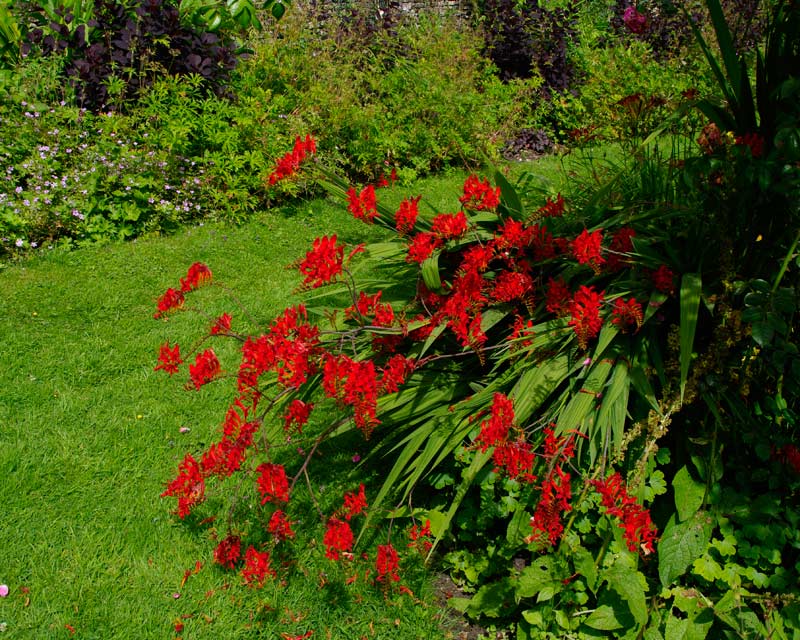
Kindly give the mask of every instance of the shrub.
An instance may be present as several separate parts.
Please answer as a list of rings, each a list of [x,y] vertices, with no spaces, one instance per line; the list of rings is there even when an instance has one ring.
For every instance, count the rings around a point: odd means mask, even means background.
[[[63,72],[75,87],[79,105],[94,111],[119,110],[129,100],[134,98],[160,74],[199,75],[210,89],[221,91],[237,59],[237,47],[230,36],[194,30],[181,24],[177,3],[167,0],[139,0],[131,4],[101,0],[94,3],[93,16],[85,23],[71,29],[73,17],[65,14],[60,22],[47,22],[49,15],[36,4],[23,3],[21,13],[39,21],[44,26],[34,26],[26,35],[23,52],[39,51],[43,54],[65,56]]]

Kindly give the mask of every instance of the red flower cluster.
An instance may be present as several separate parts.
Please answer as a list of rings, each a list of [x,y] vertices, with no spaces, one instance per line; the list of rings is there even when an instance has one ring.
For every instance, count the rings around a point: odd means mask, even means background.
[[[572,507],[569,502],[571,498],[571,476],[558,465],[542,484],[540,500],[530,522],[533,532],[531,540],[542,540],[542,535],[546,536],[547,541],[551,546],[557,543],[564,531],[564,527],[561,518],[562,514],[571,511]]]
[[[275,168],[269,177],[269,185],[271,186],[284,179],[289,177],[295,173],[307,156],[316,152],[316,142],[309,134],[303,139],[297,137],[294,144],[293,150],[279,159]]]
[[[399,556],[394,547],[390,544],[378,545],[377,549],[376,566],[377,575],[376,580],[382,582],[388,579],[396,582],[400,580],[398,573],[399,567]]]
[[[259,421],[247,421],[248,409],[237,399],[228,409],[223,426],[223,436],[220,442],[212,444],[201,458],[201,468],[205,476],[216,475],[227,477],[240,468],[246,457],[247,449],[252,445],[255,433],[261,425]]]
[[[296,427],[298,433],[302,433],[302,428],[308,421],[310,414],[314,407],[314,403],[307,403],[299,399],[293,399],[290,403],[284,418],[284,430],[288,433],[292,431],[292,425]]]
[[[178,344],[175,344],[174,348],[171,349],[168,342],[161,345],[158,358],[159,364],[153,370],[163,370],[171,376],[173,374],[178,372],[179,365],[184,362],[181,358]]]
[[[520,272],[512,271],[502,271],[496,278],[494,282],[494,287],[491,294],[492,298],[499,302],[511,302],[519,300],[524,300],[529,306],[533,303],[531,294],[534,287],[534,283],[530,275]]]
[[[328,521],[326,531],[323,538],[323,543],[326,548],[326,557],[333,560],[338,560],[340,557],[340,553],[349,553],[352,549],[354,542],[354,538],[353,533],[348,523],[332,516]]]
[[[609,271],[617,271],[630,262],[627,256],[633,249],[632,238],[636,235],[635,230],[629,227],[622,227],[613,234],[609,249],[609,253],[607,261],[607,267]]]
[[[183,461],[179,464],[177,477],[168,485],[166,490],[162,493],[160,497],[178,497],[177,515],[182,519],[190,513],[193,506],[202,502],[205,495],[205,484],[199,463],[195,460],[191,454],[187,453]]]
[[[602,250],[602,231],[598,230],[590,233],[585,228],[582,233],[577,236],[573,242],[573,253],[579,264],[588,264],[597,275],[600,271],[600,267],[605,261],[601,254]]]
[[[431,524],[428,518],[422,527],[415,523],[409,531],[409,537],[411,541],[408,545],[408,547],[415,547],[421,554],[427,554],[433,546],[431,539],[433,537],[431,529]]]
[[[661,292],[670,295],[674,293],[675,287],[675,274],[666,265],[661,265],[651,274],[651,278],[656,289]]]
[[[244,564],[241,574],[246,584],[252,586],[262,587],[267,578],[276,576],[276,572],[270,568],[270,555],[268,551],[261,552],[257,551],[252,545],[247,550],[245,555]]]
[[[218,377],[221,373],[221,365],[213,349],[207,349],[202,353],[197,355],[195,363],[189,366],[190,377],[193,385],[197,389]]]
[[[774,450],[772,454],[773,459],[775,459],[792,468],[795,473],[800,474],[800,450],[794,444],[788,444]]]
[[[468,226],[465,212],[461,211],[455,214],[440,214],[434,217],[432,224],[432,232],[438,237],[443,240],[457,239],[465,234]]]
[[[289,489],[288,480],[283,466],[279,464],[267,463],[263,463],[256,468],[256,472],[261,473],[257,479],[257,488],[262,497],[261,504],[268,502],[288,502],[289,498]]]
[[[555,280],[551,277],[548,282],[546,294],[546,310],[559,316],[564,316],[570,312],[571,291],[565,281],[562,279]]]
[[[760,158],[763,154],[764,142],[764,138],[760,135],[756,133],[748,133],[741,136],[737,136],[734,143],[738,146],[743,146],[748,147],[753,158]]]
[[[365,494],[365,486],[361,482],[358,492],[348,492],[344,494],[344,518],[349,521],[353,517],[362,513],[368,506]]]
[[[157,300],[157,311],[153,317],[157,319],[169,313],[182,307],[185,301],[185,297],[181,291],[169,287],[166,292]]]
[[[368,437],[376,425],[380,423],[376,416],[378,389],[377,376],[373,360],[355,361],[343,355],[336,357],[327,354],[323,368],[323,388],[327,396],[336,399],[343,404],[354,407],[354,420],[357,427]]]
[[[488,210],[494,210],[500,204],[500,187],[493,188],[488,180],[481,181],[479,177],[473,174],[468,177],[464,184],[464,195],[459,198],[459,200],[465,208],[475,211]]]
[[[502,393],[494,393],[490,417],[481,423],[481,430],[475,441],[483,453],[490,447],[494,447],[493,454],[493,460],[495,464],[495,470],[504,469],[510,477],[527,482],[535,482],[535,477],[532,473],[535,458],[530,445],[525,440],[524,434],[519,432],[516,438],[511,437],[512,432],[518,432],[515,423],[515,416],[512,401]]]
[[[624,534],[629,551],[636,551],[640,546],[645,554],[653,553],[657,530],[651,520],[649,511],[640,505],[633,497],[628,494],[627,488],[618,472],[611,475],[605,480],[593,480],[592,484],[600,495],[602,506],[606,508],[607,515],[615,517],[619,520],[619,526],[624,529]]]
[[[241,539],[237,536],[230,534],[218,544],[213,553],[214,561],[224,567],[231,569],[237,564],[241,556]]]
[[[623,332],[632,327],[637,331],[641,327],[643,320],[642,306],[635,298],[631,298],[626,301],[618,297],[615,301],[611,316],[611,322],[620,328]]]
[[[229,332],[231,327],[232,318],[229,313],[225,313],[215,319],[210,328],[210,335],[216,335],[225,334]]]
[[[395,317],[393,309],[390,304],[380,303],[380,299],[382,295],[380,291],[371,296],[361,291],[358,299],[355,304],[344,310],[347,317],[355,317],[360,315],[363,318],[373,321],[376,326],[389,327],[393,325]]]
[[[600,317],[600,307],[603,301],[604,291],[598,293],[591,287],[581,286],[570,303],[571,318],[568,324],[573,327],[578,339],[579,344],[582,349],[586,348],[589,340],[597,336],[602,326],[602,321]]]
[[[208,266],[199,262],[195,262],[189,268],[185,278],[180,278],[181,292],[187,293],[204,285],[212,282],[212,273]]]
[[[354,187],[350,188],[347,194],[349,202],[348,207],[348,211],[357,219],[370,223],[372,223],[378,215],[375,188],[373,185],[366,185],[359,194]]]
[[[287,540],[295,537],[295,532],[292,530],[291,525],[296,523],[287,518],[285,512],[282,510],[276,510],[272,515],[268,524],[268,532],[276,538],[279,542]]]
[[[398,210],[395,216],[395,225],[399,235],[403,236],[409,234],[415,227],[418,216],[418,203],[421,197],[420,195],[415,198],[405,199],[401,202]]]
[[[302,285],[303,287],[314,288],[333,282],[336,277],[342,273],[344,258],[344,245],[337,245],[337,237],[334,233],[331,237],[325,236],[314,240],[312,249],[298,265],[300,272],[305,276]]]
[[[406,259],[410,263],[422,263],[432,255],[435,250],[442,246],[443,242],[438,236],[432,233],[422,232],[415,235],[411,241]]]
[[[303,304],[285,309],[282,315],[275,319],[268,334],[255,339],[249,338],[242,347],[242,357],[238,377],[239,389],[251,393],[256,389],[258,377],[269,370],[278,374],[278,381],[282,386],[296,389],[306,382],[309,376],[317,371],[317,361],[322,352],[319,341],[319,328],[307,323],[307,313]]]
[[[548,197],[545,204],[537,210],[535,218],[546,217],[560,217],[563,215],[565,208],[565,202],[561,193],[559,193],[554,201]]]

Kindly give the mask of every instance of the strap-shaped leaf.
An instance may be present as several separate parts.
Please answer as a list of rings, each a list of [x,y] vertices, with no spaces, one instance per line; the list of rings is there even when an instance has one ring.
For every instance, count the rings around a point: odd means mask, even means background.
[[[700,274],[694,273],[686,273],[682,278],[680,296],[680,355],[679,353],[681,401],[683,401],[684,394],[690,366],[698,318],[702,287],[702,282]]]
[[[440,251],[436,251],[422,263],[421,271],[423,280],[426,286],[430,291],[437,292],[441,290],[441,280],[439,274],[439,267],[438,262]]]
[[[496,171],[494,176],[496,184],[500,187],[501,193],[501,211],[513,219],[521,220],[525,217],[522,203],[515,189],[500,171]]]

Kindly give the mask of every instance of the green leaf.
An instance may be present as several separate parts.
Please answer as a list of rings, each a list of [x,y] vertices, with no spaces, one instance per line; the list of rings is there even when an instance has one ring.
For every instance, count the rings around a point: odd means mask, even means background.
[[[561,354],[536,367],[527,368],[520,377],[510,393],[513,399],[515,415],[519,424],[525,424],[536,409],[540,407],[551,393],[567,378],[571,371],[569,359],[566,354]]]
[[[576,572],[585,578],[588,588],[594,592],[597,581],[597,568],[594,557],[590,554],[588,550],[581,546],[574,550],[572,555],[573,563]]]
[[[609,570],[604,573],[604,577],[611,589],[620,595],[627,604],[636,622],[640,625],[646,624],[648,616],[645,594],[647,590],[647,582],[645,576],[634,569],[616,563]]]
[[[684,465],[675,475],[673,479],[674,498],[679,521],[685,521],[699,510],[703,503],[705,495],[705,485],[694,480],[689,472],[688,468]]]
[[[551,557],[547,556],[543,556],[533,560],[532,565],[526,566],[515,580],[515,596],[519,599],[532,597],[538,594],[541,589],[553,582],[554,578],[552,574],[551,563]]]
[[[512,601],[513,590],[507,577],[499,581],[482,586],[471,599],[466,610],[468,614],[474,617],[482,616],[491,617],[499,617],[505,614],[508,606]]]
[[[593,629],[604,631],[611,631],[622,628],[623,624],[618,618],[618,613],[611,605],[599,605],[584,622],[585,625]]]
[[[674,516],[670,520],[662,534],[661,539],[658,545],[659,571],[659,576],[662,586],[667,587],[678,577],[684,574],[686,570],[700,555],[704,553],[709,542],[712,530],[710,517],[705,512],[699,511],[683,523],[676,523]]]
[[[428,289],[434,292],[437,292],[441,290],[441,280],[439,274],[439,269],[438,260],[440,252],[436,251],[422,263],[421,271],[424,283]]]
[[[680,376],[681,400],[683,400],[686,383],[690,366],[699,310],[702,287],[701,275],[688,273],[683,275],[680,296]]]
[[[500,186],[501,192],[501,207],[509,217],[520,220],[524,217],[522,202],[514,188],[500,171],[496,171],[494,176],[496,185]]]
[[[272,5],[271,13],[276,20],[280,20],[285,13],[286,9],[285,5],[279,2]]]

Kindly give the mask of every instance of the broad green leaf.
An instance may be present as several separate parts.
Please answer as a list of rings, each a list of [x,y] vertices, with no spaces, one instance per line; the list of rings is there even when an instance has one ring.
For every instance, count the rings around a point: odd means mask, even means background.
[[[604,631],[611,631],[622,628],[623,624],[618,618],[618,612],[609,605],[599,605],[584,622],[585,625],[593,629]]]
[[[428,289],[434,292],[437,292],[441,290],[441,280],[439,274],[439,267],[438,262],[440,251],[436,251],[422,263],[421,271],[424,283]]]
[[[595,558],[590,554],[588,550],[581,546],[574,550],[572,557],[574,567],[576,572],[585,578],[588,588],[594,592],[597,581],[597,575],[598,571],[595,562]]]
[[[515,586],[515,594],[518,600],[524,598],[529,598],[538,594],[540,590],[551,583],[554,579],[551,566],[553,559],[549,556],[543,556],[534,559],[530,565],[524,568],[517,578],[514,580]]]
[[[697,512],[703,504],[703,500],[705,496],[705,484],[695,481],[691,476],[687,467],[683,466],[675,475],[672,483],[674,491],[675,503],[679,521],[684,521]]]
[[[683,523],[676,523],[673,515],[663,532],[658,546],[659,576],[662,586],[667,587],[678,577],[684,574],[686,570],[706,549],[710,540],[712,530],[710,517],[705,512],[699,511]]]
[[[501,208],[504,209],[508,216],[515,219],[520,220],[524,217],[524,213],[522,203],[515,189],[500,171],[496,171],[494,176],[496,185],[500,186],[501,192]]]
[[[482,586],[471,599],[467,608],[467,612],[474,617],[482,616],[493,617],[499,617],[507,612],[507,605],[513,602],[513,590],[507,577],[499,581]]]
[[[683,275],[681,286],[680,299],[680,375],[681,402],[683,398],[692,356],[692,352],[697,324],[702,287],[701,275],[688,273]]]
[[[645,594],[647,590],[647,582],[645,576],[634,569],[615,563],[603,576],[612,590],[619,594],[630,610],[637,624],[643,625],[647,622],[648,614]]]

